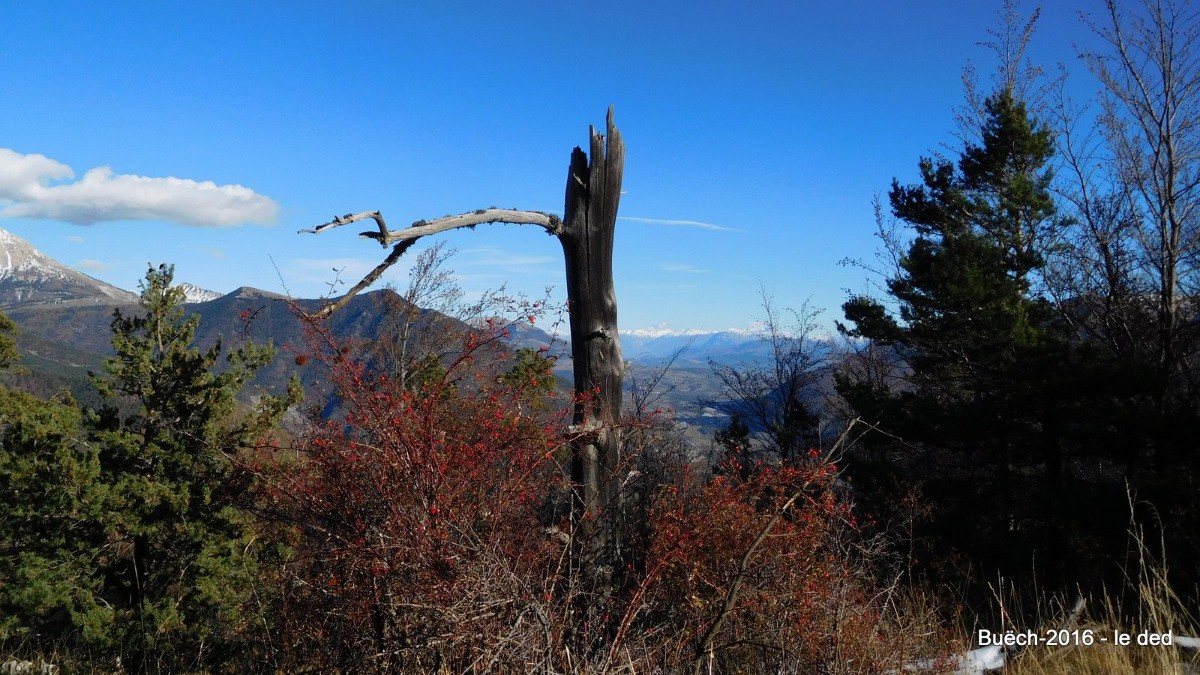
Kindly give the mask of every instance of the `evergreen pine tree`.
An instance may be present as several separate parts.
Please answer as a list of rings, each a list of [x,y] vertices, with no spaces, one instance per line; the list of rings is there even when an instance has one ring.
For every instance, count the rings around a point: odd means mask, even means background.
[[[117,609],[120,635],[134,671],[172,670],[207,665],[232,656],[237,649],[236,633],[248,629],[242,611],[258,573],[254,535],[248,516],[238,506],[247,485],[233,460],[262,440],[294,397],[264,400],[253,413],[238,415],[235,397],[256,371],[272,359],[273,349],[247,344],[229,353],[226,366],[218,372],[221,343],[202,351],[192,344],[199,317],[184,317],[182,289],[172,286],[173,267],[149,269],[141,290],[142,315],[129,316],[118,310],[112,324],[115,355],[105,363],[106,375],[95,379],[97,387],[113,403],[90,420],[94,441],[100,446],[103,475],[119,499],[109,536],[121,545],[124,554],[109,568],[110,600]]]
[[[978,539],[967,545],[983,556],[996,556],[1010,535],[1020,528],[1021,507],[1029,502],[1013,484],[1018,467],[1061,463],[1060,447],[1052,437],[1055,401],[1049,397],[1056,355],[1045,303],[1031,295],[1031,283],[1044,262],[1038,249],[1057,222],[1050,192],[1052,141],[1049,131],[1037,123],[1009,90],[1000,91],[988,100],[978,143],[967,146],[958,162],[921,160],[922,183],[905,187],[894,181],[889,198],[894,215],[915,230],[915,237],[886,287],[895,313],[875,298],[853,297],[842,307],[853,327],[838,326],[846,334],[891,347],[903,367],[905,384],[897,390],[839,375],[837,387],[859,415],[875,422],[906,445],[926,451],[922,468],[948,503],[960,504],[956,526]]]
[[[105,645],[113,614],[101,598],[97,572],[107,552],[102,522],[106,512],[106,492],[99,481],[99,464],[96,451],[82,440],[80,413],[73,400],[43,400],[29,394],[0,386],[0,496],[0,584],[0,648],[36,639],[43,650],[74,649],[82,645]],[[0,313],[0,369],[16,362],[15,325]]]
[[[744,480],[750,476],[753,462],[750,456],[751,433],[749,428],[742,419],[740,414],[736,413],[731,414],[729,424],[716,432],[713,439],[714,446],[720,449],[721,455],[714,468],[714,472],[718,474],[733,473]]]
[[[16,362],[18,355],[15,341],[12,336],[16,331],[16,327],[12,320],[4,314],[0,313],[0,369],[6,369]]]
[[[554,360],[531,348],[518,348],[513,353],[512,364],[508,370],[498,376],[498,382],[515,390],[523,392],[524,403],[539,412],[549,411],[552,406],[551,398],[558,386],[558,382],[552,371]]]

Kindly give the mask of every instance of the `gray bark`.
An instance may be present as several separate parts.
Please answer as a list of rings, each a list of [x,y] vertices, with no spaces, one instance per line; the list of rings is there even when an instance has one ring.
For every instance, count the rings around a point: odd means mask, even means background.
[[[576,399],[573,422],[572,478],[576,486],[576,538],[590,550],[584,555],[593,560],[620,554],[616,532],[619,522],[619,427],[624,367],[618,334],[617,306],[612,273],[613,240],[622,182],[625,148],[620,134],[614,125],[612,107],[607,114],[607,138],[591,129],[590,163],[581,148],[574,149],[567,178],[565,215],[560,236],[565,258]]]

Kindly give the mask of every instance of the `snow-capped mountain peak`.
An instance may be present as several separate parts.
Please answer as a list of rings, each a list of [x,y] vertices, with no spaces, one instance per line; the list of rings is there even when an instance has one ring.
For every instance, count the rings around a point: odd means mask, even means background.
[[[654,339],[665,337],[694,336],[704,336],[725,333],[750,337],[760,334],[751,330],[734,328],[722,330],[689,329],[681,330],[662,328],[650,328],[648,329],[639,329],[619,330],[621,336],[627,335],[639,338]]]
[[[224,296],[224,294],[199,287],[185,282],[176,285],[184,291],[184,303],[198,303],[207,302]]]
[[[25,240],[0,228],[0,307],[10,307],[22,305],[72,303],[77,304],[117,304],[137,301],[137,295],[96,279],[66,266],[48,257]]]

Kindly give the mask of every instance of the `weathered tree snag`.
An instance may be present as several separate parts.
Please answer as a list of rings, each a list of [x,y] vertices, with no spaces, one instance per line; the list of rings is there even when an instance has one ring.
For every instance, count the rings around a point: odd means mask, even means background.
[[[538,225],[558,237],[564,249],[576,400],[571,431],[572,453],[571,472],[576,488],[573,507],[575,552],[600,580],[610,577],[602,568],[611,565],[620,551],[617,530],[620,509],[619,450],[619,422],[624,368],[618,336],[617,308],[612,271],[613,238],[622,183],[625,148],[609,107],[605,135],[590,130],[590,158],[577,146],[572,153],[566,187],[565,218],[534,211],[487,209],[415,223],[402,230],[389,230],[380,212],[370,211],[334,217],[331,221],[302,232],[316,233],[367,219],[375,220],[379,230],[360,233],[361,237],[374,239],[382,246],[394,246],[388,256],[343,297],[326,305],[317,316],[326,316],[340,309],[356,294],[373,283],[419,238],[452,229],[494,222]]]
[[[575,387],[577,399],[573,421],[577,434],[572,457],[572,478],[576,486],[577,538],[591,549],[584,556],[602,563],[620,550],[616,530],[620,508],[619,482],[619,422],[624,368],[618,335],[617,306],[612,273],[612,256],[616,220],[622,184],[625,148],[610,107],[607,117],[607,138],[591,129],[590,163],[581,148],[574,149],[567,179],[565,213],[560,240],[564,249]]]

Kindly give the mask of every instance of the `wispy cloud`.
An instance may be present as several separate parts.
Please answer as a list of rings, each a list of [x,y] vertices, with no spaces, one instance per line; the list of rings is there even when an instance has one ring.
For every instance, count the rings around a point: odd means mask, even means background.
[[[554,256],[541,256],[516,253],[497,248],[480,247],[460,250],[455,257],[450,260],[449,266],[453,268],[469,268],[482,267],[489,269],[504,268],[508,271],[529,271],[533,268],[559,262]]]
[[[491,247],[476,247],[456,250],[454,256],[448,261],[446,268],[453,273],[455,281],[464,287],[479,286],[497,287],[521,279],[544,279],[551,275],[561,274],[561,257],[537,255]]]
[[[195,226],[229,226],[249,223],[266,224],[274,222],[280,206],[272,199],[240,185],[217,185],[213,182],[169,177],[158,178],[127,174],[116,174],[108,167],[92,168],[75,182],[63,182],[75,177],[74,171],[67,165],[39,154],[23,154],[0,147],[0,217],[55,220],[85,225],[118,220],[156,220]]]
[[[76,266],[80,269],[95,272],[101,272],[113,267],[114,265],[93,259],[85,259],[80,261]]]
[[[708,273],[709,270],[696,267],[687,263],[665,262],[659,266],[663,271],[677,273],[699,274]]]
[[[691,220],[673,219],[647,218],[622,216],[618,216],[618,220],[622,220],[641,223],[654,224],[673,226],[683,226],[692,227],[714,231],[736,232],[741,230],[734,228],[704,222]]]
[[[202,247],[201,250],[205,253],[216,259],[223,259],[227,256],[223,249],[216,247]]]
[[[691,291],[700,288],[695,284],[686,283],[666,284],[639,284],[636,283],[624,285],[629,290],[643,292],[664,292]]]
[[[81,244],[85,241],[83,237],[76,235],[71,235],[66,237],[67,241],[76,244]]]

